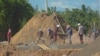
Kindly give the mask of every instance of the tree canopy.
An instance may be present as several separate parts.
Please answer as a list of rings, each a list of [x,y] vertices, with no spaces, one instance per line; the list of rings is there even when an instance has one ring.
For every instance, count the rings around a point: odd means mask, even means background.
[[[9,26],[10,26],[13,32],[12,34],[14,35],[28,20],[34,15],[35,11],[35,10],[28,2],[28,0],[0,0],[0,38],[4,37],[2,38],[6,37],[6,33]]]
[[[67,8],[64,10],[66,11],[60,12],[60,14],[66,22],[72,26],[73,28],[77,29],[77,24],[79,23],[83,24],[83,25],[85,28],[85,33],[87,33],[92,30],[92,29],[94,26],[94,21],[96,25],[96,27],[95,25],[96,29],[100,29],[100,25],[98,24],[100,24],[99,11],[95,10],[93,10],[89,7],[87,7],[83,4],[81,7],[81,9],[77,8],[74,8],[71,10]]]

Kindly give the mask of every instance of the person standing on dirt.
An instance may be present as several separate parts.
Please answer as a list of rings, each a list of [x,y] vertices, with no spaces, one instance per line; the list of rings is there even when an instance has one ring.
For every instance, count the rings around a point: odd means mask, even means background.
[[[51,40],[53,37],[53,30],[49,28],[48,29],[48,38],[49,36]]]
[[[83,44],[83,37],[84,31],[83,24],[82,26],[79,22],[78,24],[78,32],[80,39],[81,44]]]
[[[56,42],[57,38],[57,33],[59,30],[60,25],[56,25],[56,27],[53,34],[53,42]]]
[[[56,31],[59,31],[60,24],[59,26],[59,23],[56,27]]]
[[[8,43],[10,43],[11,35],[11,31],[12,33],[10,26],[7,33],[7,39]]]
[[[97,29],[95,28],[93,28],[92,33],[92,37],[94,41],[98,36],[98,32],[99,33]]]
[[[72,44],[72,40],[71,39],[73,32],[72,27],[69,25],[67,25],[66,32],[68,37],[69,43],[70,44]]]
[[[41,40],[42,40],[44,44],[43,34],[44,34],[42,30],[40,28],[39,31],[37,33],[38,38],[37,43]]]

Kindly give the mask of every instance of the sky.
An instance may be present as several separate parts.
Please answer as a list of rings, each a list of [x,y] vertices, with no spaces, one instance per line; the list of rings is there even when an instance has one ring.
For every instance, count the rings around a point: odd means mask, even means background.
[[[48,6],[51,7],[56,7],[58,11],[59,10],[62,11],[66,8],[72,9],[73,8],[81,8],[82,3],[83,4],[87,7],[89,6],[91,9],[96,10],[100,10],[100,0],[48,0]],[[33,7],[37,7],[35,6],[38,5],[39,10],[45,9],[45,0],[29,0],[29,2]]]

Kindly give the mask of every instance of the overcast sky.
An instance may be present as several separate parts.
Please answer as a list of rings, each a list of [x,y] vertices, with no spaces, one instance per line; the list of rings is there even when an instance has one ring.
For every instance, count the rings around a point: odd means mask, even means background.
[[[84,4],[87,8],[88,6],[94,10],[100,10],[100,0],[48,0],[48,6],[51,7],[57,7],[57,10],[64,10],[66,8],[72,9],[73,8],[81,8],[81,5]],[[30,2],[32,6],[35,7],[36,7],[37,4],[39,9],[40,10],[45,9],[45,2],[44,4],[45,0],[29,0],[29,4]]]

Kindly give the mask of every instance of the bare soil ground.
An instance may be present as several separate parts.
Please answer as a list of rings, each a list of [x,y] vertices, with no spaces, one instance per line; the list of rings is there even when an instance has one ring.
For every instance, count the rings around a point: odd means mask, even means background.
[[[96,40],[87,46],[86,47],[85,46],[83,50],[74,55],[71,56],[94,56],[99,55],[100,56],[98,52],[100,52],[100,38],[99,36]]]
[[[24,50],[16,48],[15,46],[6,44],[4,45],[5,44],[0,44],[0,56],[60,56],[64,55],[68,56],[77,52],[81,50],[82,49],[57,49],[43,50],[42,49],[36,50],[26,50],[22,49]]]

